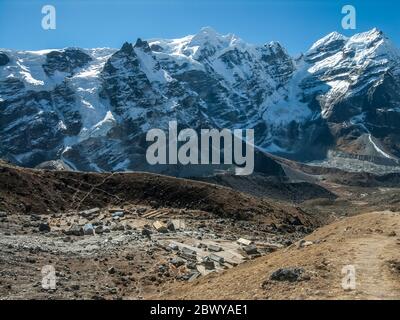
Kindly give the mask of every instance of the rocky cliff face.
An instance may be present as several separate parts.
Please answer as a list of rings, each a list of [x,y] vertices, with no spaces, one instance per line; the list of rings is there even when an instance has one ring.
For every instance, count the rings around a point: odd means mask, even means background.
[[[221,35],[209,28],[203,28],[197,35],[172,40],[154,39],[145,41],[138,38],[135,44],[125,43],[119,50],[66,48],[62,50],[30,51],[14,51],[4,49],[0,51],[0,157],[7,158],[20,165],[35,166],[45,161],[61,160],[73,169],[93,171],[144,170],[164,171],[160,168],[150,168],[144,158],[147,143],[144,138],[150,128],[166,129],[169,121],[176,120],[181,128],[255,128],[255,143],[261,150],[297,159],[310,159],[323,158],[329,150],[394,159],[400,156],[400,53],[383,33],[375,29],[349,38],[334,32],[318,41],[301,58],[293,59],[279,43],[274,42],[259,46],[248,44],[233,35]]]
[[[307,103],[320,113],[322,119],[329,125],[331,133],[338,148],[351,153],[363,153],[391,158],[400,156],[399,142],[400,90],[400,56],[399,51],[381,31],[374,29],[373,30],[347,38],[337,33],[333,33],[317,42],[304,57],[308,74],[300,84],[304,91],[304,98]],[[365,137],[369,137],[370,143],[364,143]],[[378,140],[377,144],[372,140]]]

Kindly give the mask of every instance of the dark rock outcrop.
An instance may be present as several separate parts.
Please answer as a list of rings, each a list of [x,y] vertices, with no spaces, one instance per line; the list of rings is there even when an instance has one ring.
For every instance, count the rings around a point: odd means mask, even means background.
[[[7,56],[8,55],[0,51],[0,66],[4,66],[8,64],[10,61],[9,57]]]
[[[42,66],[47,75],[52,76],[56,71],[69,73],[73,74],[76,69],[82,67],[92,60],[90,56],[82,51],[78,49],[72,49],[68,48],[68,49],[57,51],[53,51],[49,52],[46,56],[46,63]]]

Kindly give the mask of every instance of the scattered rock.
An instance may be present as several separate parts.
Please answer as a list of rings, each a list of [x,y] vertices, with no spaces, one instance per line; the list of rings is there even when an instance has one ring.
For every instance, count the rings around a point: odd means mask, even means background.
[[[117,211],[113,213],[112,212],[112,217],[114,218],[116,217],[120,217],[118,218],[124,217],[124,212],[122,211]]]
[[[40,223],[38,228],[40,232],[50,232],[51,229],[48,223]]]
[[[219,246],[214,245],[210,244],[209,246],[208,244],[208,249],[209,251],[218,252],[222,251],[222,248]]]
[[[83,236],[84,234],[83,228],[78,225],[72,225],[69,230],[64,231],[64,232],[66,235]]]
[[[186,261],[184,259],[177,257],[172,259],[171,258],[170,263],[176,267],[179,267],[185,264]]]
[[[141,234],[149,238],[150,240],[152,232],[152,231],[147,228],[143,228],[141,232]]]
[[[390,237],[395,237],[397,235],[395,231],[391,231],[388,235]]]
[[[36,259],[35,259],[31,257],[26,257],[25,261],[28,263],[32,263],[30,264],[36,263]]]
[[[167,272],[168,267],[167,266],[166,264],[162,264],[158,266],[158,271],[163,274],[163,273]]]
[[[155,221],[153,224],[153,226],[158,232],[162,233],[166,233],[168,232],[168,228],[167,227],[163,222],[159,221]]]
[[[195,271],[194,272],[190,274],[188,281],[189,282],[191,282],[197,279],[201,274],[199,272]]]
[[[174,230],[176,231],[177,230],[184,230],[186,227],[184,220],[180,219],[172,219],[171,221],[174,226]]]
[[[121,208],[110,208],[109,211],[111,213],[115,213],[120,212],[125,213],[125,210]]]
[[[108,290],[110,294],[117,294],[117,288],[113,287],[112,288],[108,288],[110,289]]]
[[[252,244],[252,242],[253,241],[242,238],[239,238],[237,241],[238,244],[242,245],[247,246]]]
[[[168,221],[167,226],[167,228],[168,230],[173,232],[176,231],[175,228],[175,226],[172,221]]]
[[[97,208],[91,208],[93,209],[86,210],[79,212],[80,215],[84,217],[88,218],[92,216],[97,215],[99,213],[100,209],[96,207]]]
[[[64,242],[72,242],[72,238],[69,236],[65,237],[62,239]]]
[[[280,268],[272,273],[270,277],[270,280],[279,281],[286,281],[293,282],[300,281],[303,273],[304,273],[304,269],[300,268]]]
[[[124,231],[125,229],[124,225],[119,223],[113,223],[111,226],[111,230],[114,231]]]
[[[95,233],[98,234],[103,234],[104,232],[103,226],[97,226],[95,229]]]
[[[187,268],[190,269],[196,269],[196,263],[194,262],[188,261],[186,265]]]
[[[92,224],[90,223],[86,224],[85,224],[83,228],[84,235],[94,235],[94,228]]]
[[[179,250],[179,249],[178,245],[174,243],[170,243],[168,246],[168,248],[175,251]]]
[[[289,246],[293,244],[294,243],[290,240],[285,240],[283,244],[285,245],[283,246]]]
[[[300,217],[295,216],[297,217],[292,217],[289,219],[288,220],[288,224],[296,226],[300,226],[303,225],[303,224],[299,218]],[[297,207],[298,210],[301,210],[301,208]]]
[[[130,261],[134,260],[134,255],[129,253],[127,255],[126,253],[125,260],[126,258],[129,262]]]
[[[249,246],[245,246],[242,248],[245,253],[249,255],[257,254],[259,253],[256,246],[254,245],[247,245]]]
[[[40,216],[39,216],[36,214],[31,214],[30,217],[31,220],[36,221],[40,220]]]
[[[183,247],[181,250],[182,254],[186,255],[187,256],[191,256],[195,257],[197,256],[197,252],[196,251],[186,247]]]
[[[111,231],[109,227],[105,226],[103,226],[103,232],[106,233],[110,233]]]
[[[313,245],[314,243],[311,241],[307,241],[303,239],[299,241],[298,248],[301,248]]]
[[[388,261],[389,266],[392,272],[396,274],[400,274],[400,261],[392,260],[390,261]]]
[[[225,262],[224,258],[218,255],[214,254],[210,254],[209,257],[212,260],[220,264],[223,264]]]
[[[203,258],[202,263],[207,270],[211,270],[215,269],[215,264],[213,260],[210,259],[212,258],[208,257],[208,256]]]

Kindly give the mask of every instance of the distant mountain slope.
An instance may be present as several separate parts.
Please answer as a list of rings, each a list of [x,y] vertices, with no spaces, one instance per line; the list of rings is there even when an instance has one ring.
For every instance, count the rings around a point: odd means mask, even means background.
[[[347,38],[337,33],[332,33],[318,41],[303,56],[293,59],[279,43],[273,42],[263,45],[250,45],[234,35],[221,35],[207,27],[195,35],[173,40],[153,39],[146,41],[138,39],[135,44],[125,43],[120,50],[103,48],[93,49],[68,48],[60,50],[28,51],[0,50],[0,156],[20,165],[33,167],[45,161],[60,159],[71,168],[87,171],[107,171],[146,170],[178,175],[182,168],[168,168],[150,167],[144,157],[146,148],[145,133],[152,128],[166,129],[170,120],[177,120],[181,128],[255,128],[255,144],[260,150],[302,160],[323,159],[330,149],[349,153],[396,160],[400,155],[400,52],[382,32],[376,29]]]

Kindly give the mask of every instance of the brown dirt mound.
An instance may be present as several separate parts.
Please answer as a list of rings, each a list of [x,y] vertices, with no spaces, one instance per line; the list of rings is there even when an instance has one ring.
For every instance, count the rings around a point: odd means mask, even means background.
[[[15,167],[2,163],[0,167],[0,210],[10,212],[33,213],[41,214],[71,210],[81,210],[93,207],[103,207],[107,205],[136,204],[146,204],[156,208],[161,206],[166,207],[202,210],[223,217],[229,217],[239,219],[257,218],[270,223],[289,221],[297,216],[304,225],[310,226],[320,224],[318,220],[293,207],[281,205],[224,187],[207,183],[146,173],[90,173],[59,171],[36,170]]]

